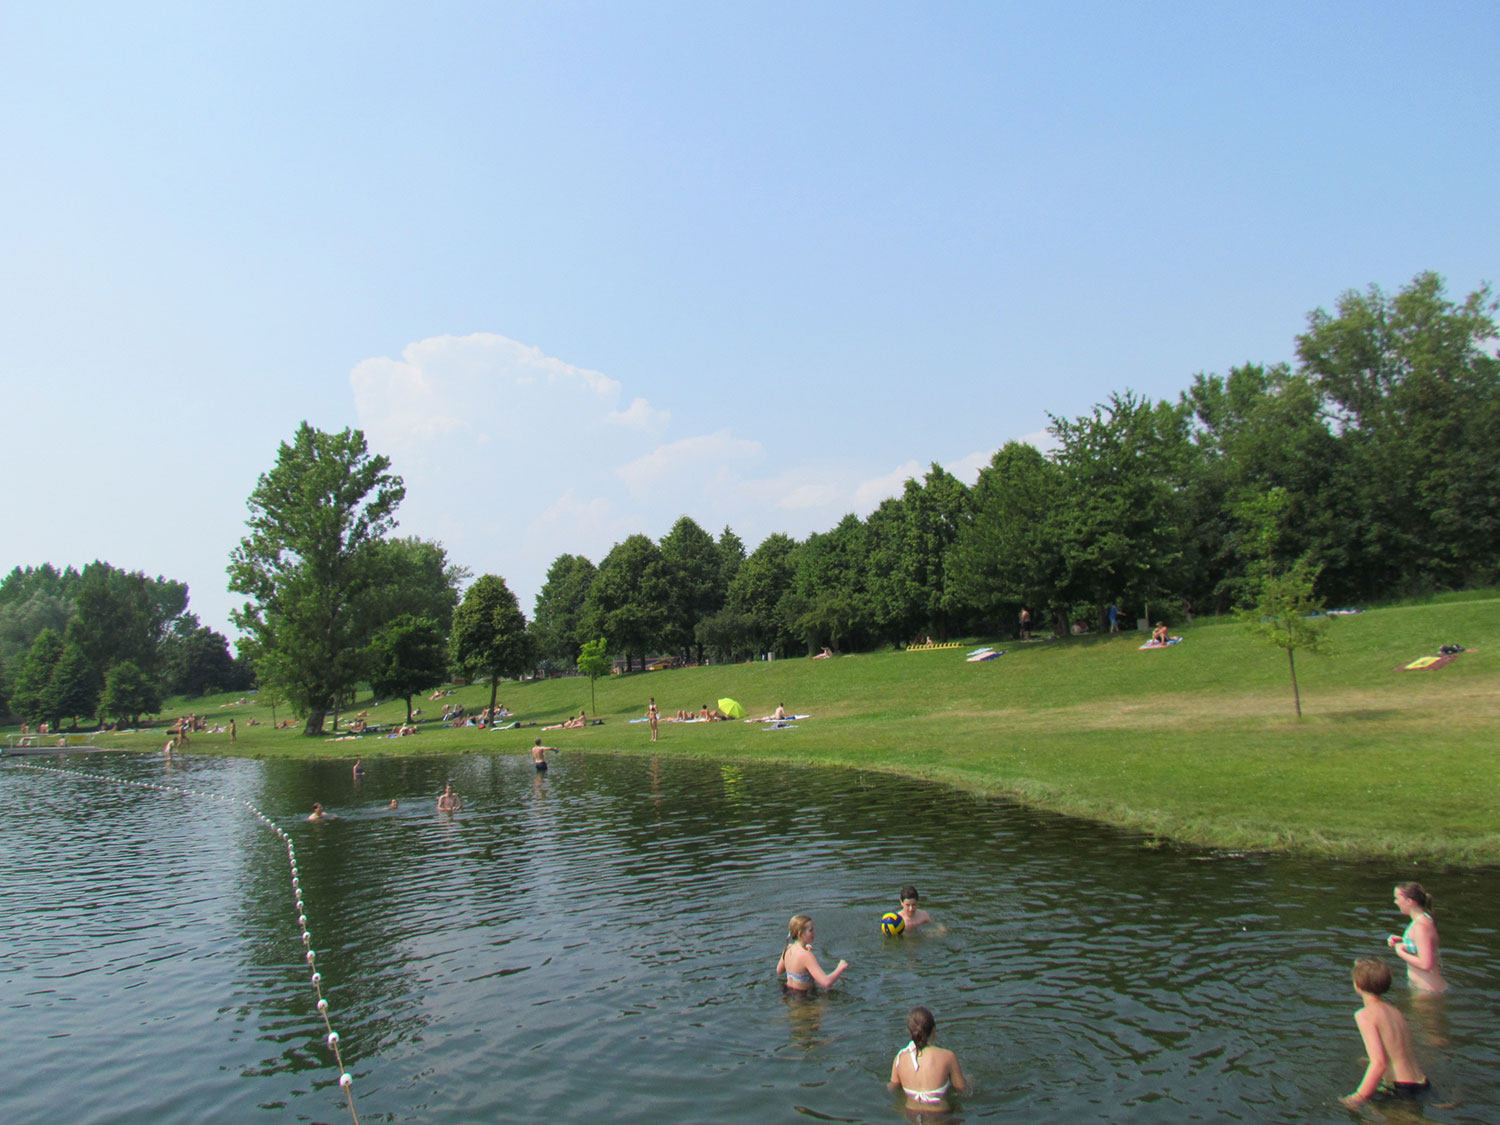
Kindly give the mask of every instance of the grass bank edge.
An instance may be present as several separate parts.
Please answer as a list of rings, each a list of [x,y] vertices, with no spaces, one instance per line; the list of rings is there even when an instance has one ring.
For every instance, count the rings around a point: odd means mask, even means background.
[[[1209,848],[1457,867],[1500,864],[1500,773],[1493,769],[1490,750],[1500,723],[1492,656],[1500,642],[1500,595],[1486,593],[1379,610],[1335,623],[1335,655],[1298,660],[1308,719],[1292,719],[1285,655],[1225,621],[1203,622],[1183,632],[1189,642],[1159,653],[1138,652],[1139,636],[1071,638],[1028,645],[977,637],[1009,652],[989,664],[966,664],[963,651],[865,654],[828,661],[788,660],[603,678],[596,686],[603,727],[545,733],[545,739],[565,750],[833,767],[914,777],[1144,834],[1146,846],[1163,839]],[[524,753],[541,727],[495,732],[427,726],[417,738],[322,741],[242,722],[269,708],[231,708],[222,698],[181,702],[181,709],[241,719],[237,744],[222,736],[194,738],[190,752],[318,759],[468,753]],[[666,713],[733,695],[757,715],[781,703],[816,716],[797,730],[768,734],[740,723],[663,727],[663,742],[651,745],[646,724],[629,724],[652,694]],[[591,704],[588,680],[571,679],[502,685],[501,697],[520,715],[546,725]],[[1401,664],[1453,640],[1480,649],[1437,673],[1397,673]],[[488,688],[475,685],[449,697],[474,709],[488,703]],[[121,748],[160,749],[159,733],[119,737]],[[387,701],[371,715],[388,722],[404,715],[404,704]]]

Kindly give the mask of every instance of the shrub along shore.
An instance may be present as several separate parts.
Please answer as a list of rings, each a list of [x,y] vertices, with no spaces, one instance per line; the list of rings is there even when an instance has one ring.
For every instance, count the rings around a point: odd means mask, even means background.
[[[1500,651],[1500,593],[1484,590],[1343,617],[1332,623],[1333,653],[1296,659],[1305,718],[1294,717],[1287,656],[1228,620],[1174,629],[1185,641],[1160,651],[1140,651],[1138,633],[1025,642],[976,638],[955,649],[775,661],[604,677],[596,681],[599,727],[541,732],[584,707],[595,716],[586,677],[501,685],[500,699],[527,727],[499,731],[443,728],[435,721],[446,703],[461,703],[474,713],[489,703],[488,685],[462,686],[440,701],[414,701],[426,714],[411,737],[308,738],[297,729],[272,729],[270,708],[253,695],[178,701],[180,712],[196,711],[217,726],[236,719],[237,741],[218,733],[195,734],[187,753],[353,759],[425,753],[524,753],[537,736],[559,749],[842,767],[923,778],[1192,845],[1463,867],[1500,863],[1500,774],[1493,762],[1500,709],[1494,662]],[[663,724],[654,746],[642,717],[651,695],[666,716],[734,697],[755,717],[778,705],[813,717],[772,733],[743,722]],[[95,745],[159,752],[166,735],[157,730],[94,736]],[[1436,670],[1406,671],[1401,667],[1452,642],[1473,649]],[[404,702],[356,703],[374,723],[395,724],[405,718]],[[997,660],[969,664],[966,654],[983,643],[1005,651]]]

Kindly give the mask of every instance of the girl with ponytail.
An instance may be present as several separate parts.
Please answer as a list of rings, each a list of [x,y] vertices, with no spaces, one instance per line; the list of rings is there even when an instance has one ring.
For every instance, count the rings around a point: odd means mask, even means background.
[[[947,1095],[950,1089],[961,1093],[968,1088],[958,1060],[953,1052],[931,1044],[935,1029],[935,1019],[930,1010],[919,1006],[908,1012],[907,1028],[912,1040],[895,1056],[888,1086],[893,1092],[899,1088],[906,1096],[906,1109],[916,1111],[944,1111],[948,1110]]]
[[[777,975],[785,974],[785,987],[790,991],[809,992],[814,984],[829,989],[848,966],[847,961],[841,959],[832,973],[825,974],[811,950],[814,937],[814,927],[811,918],[803,913],[792,917],[789,922],[787,943],[776,967]]]
[[[1395,907],[1412,920],[1402,935],[1388,935],[1387,944],[1407,965],[1409,986],[1415,990],[1431,993],[1443,993],[1448,987],[1442,975],[1437,928],[1431,914],[1432,898],[1418,882],[1407,882],[1394,887]]]

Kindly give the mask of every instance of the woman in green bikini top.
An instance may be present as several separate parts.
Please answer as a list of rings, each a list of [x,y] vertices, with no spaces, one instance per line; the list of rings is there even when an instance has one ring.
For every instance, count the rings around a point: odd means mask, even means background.
[[[1409,882],[1394,887],[1395,907],[1411,919],[1403,935],[1388,935],[1387,944],[1407,965],[1409,984],[1413,989],[1429,993],[1440,993],[1449,989],[1442,975],[1437,927],[1430,913],[1432,898],[1419,883]]]

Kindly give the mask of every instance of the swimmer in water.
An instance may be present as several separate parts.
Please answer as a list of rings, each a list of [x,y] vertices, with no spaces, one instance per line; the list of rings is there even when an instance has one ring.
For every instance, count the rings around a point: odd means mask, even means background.
[[[314,802],[312,813],[306,819],[310,821],[320,821],[338,819],[334,815],[326,812],[321,804]]]
[[[813,922],[809,916],[800,914],[791,918],[788,925],[788,939],[775,970],[778,975],[785,974],[785,988],[795,992],[809,992],[815,984],[825,989],[830,988],[848,967],[847,961],[841,959],[832,973],[825,974],[811,948],[815,937]]]
[[[398,809],[399,805],[397,800],[393,798],[389,803],[387,807],[390,810],[394,810]]]
[[[900,890],[900,908],[899,913],[903,920],[906,930],[912,930],[932,922],[930,913],[918,907],[919,895],[915,886],[907,885]]]
[[[1407,882],[1394,887],[1393,897],[1396,908],[1412,920],[1402,935],[1388,935],[1387,944],[1407,965],[1408,981],[1412,989],[1428,993],[1443,993],[1449,988],[1442,976],[1437,928],[1431,914],[1432,898],[1418,882]]]
[[[1355,1017],[1368,1058],[1366,1071],[1356,1091],[1339,1099],[1347,1108],[1356,1108],[1371,1098],[1378,1090],[1397,1099],[1416,1100],[1430,1092],[1430,1081],[1415,1060],[1409,1026],[1403,1014],[1382,998],[1392,984],[1390,970],[1383,961],[1371,958],[1359,958],[1354,964],[1352,975],[1353,985],[1364,1004]]]
[[[437,805],[438,811],[453,812],[461,810],[463,806],[461,798],[456,794],[451,781],[446,784],[443,794],[438,798]]]
[[[365,775],[365,769],[363,765],[362,757],[357,757],[352,769],[353,780],[358,781],[362,780]]]
[[[539,773],[546,772],[549,767],[545,757],[548,751],[556,752],[556,748],[542,745],[541,739],[537,738],[534,745],[531,749],[535,770]]]
[[[947,1095],[950,1089],[961,1093],[968,1088],[956,1055],[952,1051],[930,1045],[936,1027],[934,1016],[926,1007],[913,1007],[908,1015],[907,1028],[912,1040],[898,1053],[893,1061],[888,1088],[892,1091],[901,1090],[906,1098],[906,1109],[918,1112],[945,1112],[948,1108]]]

